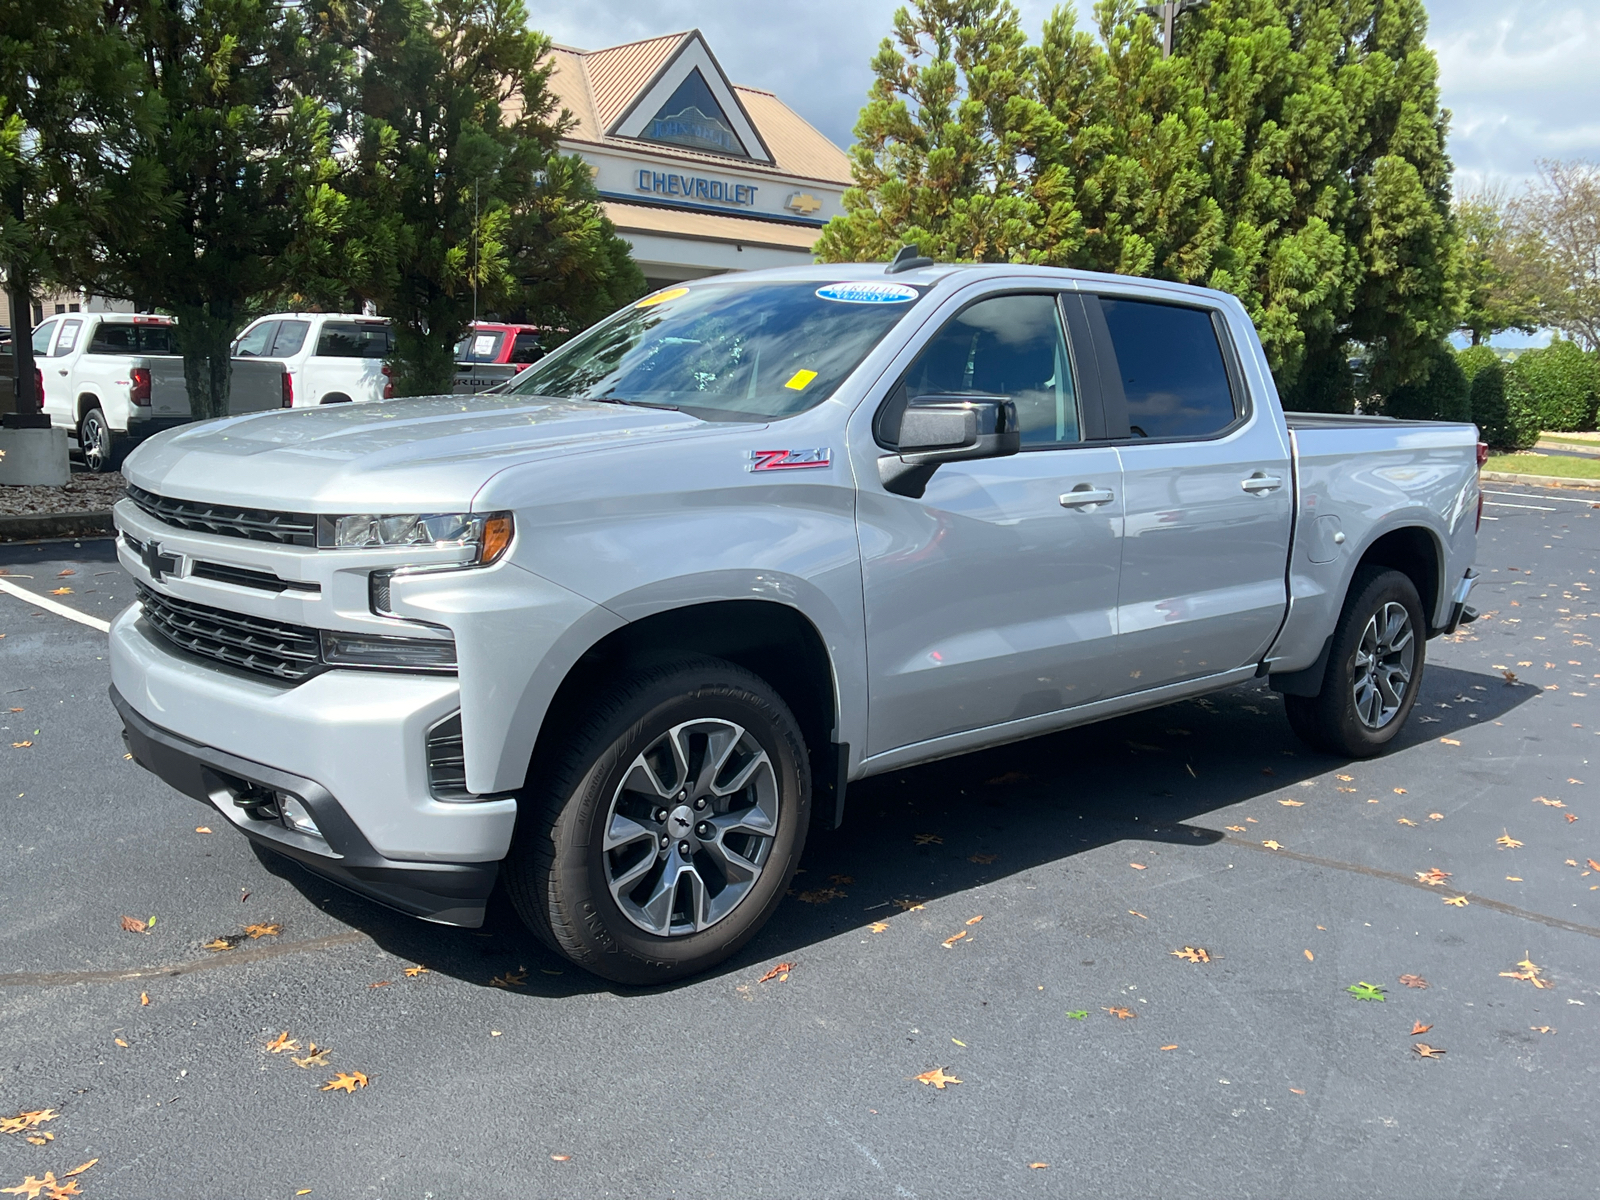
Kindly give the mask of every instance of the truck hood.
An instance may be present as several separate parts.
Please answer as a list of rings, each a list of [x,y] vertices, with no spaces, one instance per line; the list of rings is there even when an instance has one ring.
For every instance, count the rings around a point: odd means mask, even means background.
[[[447,511],[464,509],[489,477],[508,466],[548,456],[590,452],[602,447],[701,436],[719,427],[679,412],[543,397],[481,394],[418,398],[251,414],[187,425],[152,438],[128,457],[123,474],[135,485],[165,496],[250,507],[307,511]]]

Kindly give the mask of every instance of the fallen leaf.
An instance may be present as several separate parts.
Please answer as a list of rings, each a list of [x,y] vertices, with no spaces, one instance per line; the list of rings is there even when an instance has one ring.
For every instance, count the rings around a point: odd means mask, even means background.
[[[1415,1043],[1414,1048],[1420,1057],[1425,1058],[1440,1058],[1444,1056],[1446,1052],[1443,1048],[1436,1048],[1423,1043]]]
[[[1426,1024],[1416,1021],[1411,1032],[1411,1036],[1417,1036],[1426,1033],[1433,1027],[1431,1024]]]
[[[196,827],[195,832],[198,834],[209,834],[214,833],[208,826]]]
[[[1416,827],[1417,823],[1404,817],[1397,819],[1397,823],[1407,826]]]
[[[57,573],[57,577],[68,577],[76,574],[75,570],[70,568],[61,570]]]
[[[43,1179],[30,1175],[26,1176],[22,1183],[14,1187],[0,1188],[0,1193],[21,1195],[26,1196],[28,1200],[35,1200],[45,1188],[55,1189],[57,1186],[53,1172],[47,1172]]]
[[[1568,823],[1576,822],[1579,819],[1577,815],[1569,813],[1565,814],[1565,818]]]
[[[944,1090],[948,1084],[959,1084],[964,1081],[946,1073],[943,1067],[937,1067],[914,1077],[917,1081],[932,1085],[938,1090]]]
[[[1442,885],[1452,874],[1436,867],[1432,867],[1425,871],[1414,872],[1417,879],[1431,886]]]
[[[1556,1031],[1551,1027],[1546,1025],[1547,1026],[1529,1026],[1530,1030],[1544,1034],[1551,1034]]]
[[[1129,866],[1134,869],[1139,870],[1143,870],[1147,869],[1146,865],[1134,862],[1130,862]]]
[[[252,940],[267,936],[276,936],[281,933],[282,928],[280,924],[251,924],[244,927],[244,933]]]
[[[1259,823],[1256,818],[1246,817],[1245,820],[1248,823]]]
[[[800,892],[797,898],[803,902],[816,905],[826,904],[836,899],[847,898],[847,893],[832,887]]]
[[[203,948],[216,952],[231,950],[244,939],[244,935],[224,935],[204,944]]]
[[[1047,1169],[1050,1164],[1043,1162],[1036,1162],[1028,1164],[1030,1169]]]
[[[1305,1089],[1291,1088],[1289,1089],[1293,1094],[1300,1095],[1305,1095]]]
[[[1507,684],[1514,684],[1519,681],[1516,674],[1510,670],[1505,670],[1501,672]]]
[[[288,1031],[283,1031],[278,1036],[267,1043],[266,1048],[269,1052],[276,1054],[287,1051],[296,1051],[300,1049],[298,1041],[291,1039]]]
[[[946,939],[941,943],[944,948],[953,948],[956,943],[967,937],[967,931],[963,930]]]
[[[56,1135],[52,1132],[47,1131],[41,1135],[29,1135],[24,1139],[29,1143],[35,1145],[45,1145],[54,1140]]]
[[[1562,801],[1558,799],[1553,800],[1541,796],[1533,798],[1531,802],[1558,809],[1566,807]]]
[[[1466,907],[1470,903],[1465,895],[1460,895],[1453,897],[1448,897],[1444,899],[1444,904],[1456,907]]]
[[[60,1115],[55,1109],[47,1109],[22,1112],[14,1117],[0,1118],[0,1133],[15,1133],[34,1128],[48,1121],[56,1119]]]
[[[1384,1002],[1385,998],[1384,988],[1362,981],[1349,986],[1346,990],[1359,1000]]]
[[[369,989],[381,988],[382,987],[391,986],[393,981],[389,980],[381,980],[369,983]]]
[[[1507,833],[1495,840],[1497,844],[1505,848],[1517,848],[1523,846],[1524,843],[1511,837]]]
[[[94,1158],[64,1173],[63,1178],[69,1178],[83,1173],[98,1163],[98,1158]]]
[[[1521,877],[1509,876],[1504,877],[1507,881],[1520,882],[1524,881]]]
[[[925,905],[917,901],[906,899],[894,899],[892,902],[903,911],[909,912],[914,911],[920,911],[924,909]]]
[[[1142,919],[1148,920],[1149,918],[1144,914],[1136,910],[1127,910],[1130,915],[1134,915]]]
[[[53,589],[51,594],[56,595],[68,595],[73,594],[73,589],[69,587],[58,587],[60,588]]]
[[[363,1072],[341,1072],[337,1074],[336,1078],[325,1083],[320,1090],[326,1091],[341,1090],[349,1094],[368,1085],[368,1078]]]
[[[1586,860],[1590,868],[1597,871],[1600,871],[1600,862],[1595,862],[1597,861],[1591,858]]]
[[[1308,949],[1304,949],[1303,954],[1308,961],[1314,961],[1314,954]]]
[[[1429,985],[1427,981],[1421,976],[1414,974],[1405,974],[1399,977],[1399,981],[1407,987],[1415,989],[1426,989]]]
[[[1211,963],[1211,954],[1204,948],[1186,946],[1179,950],[1170,951],[1170,954],[1190,963]]]
[[[1278,850],[1283,848],[1280,843],[1271,839],[1263,841],[1261,844],[1267,848],[1273,850]]]
[[[563,1162],[570,1161],[572,1155],[562,1154],[551,1154],[550,1157],[552,1161],[559,1162]]]
[[[148,923],[124,914],[121,918],[121,928],[126,931],[134,933],[149,934]]]
[[[942,836],[934,833],[919,833],[914,835],[914,845],[921,845],[942,844],[943,840]]]
[[[313,1042],[308,1045],[308,1054],[304,1057],[291,1057],[291,1061],[298,1067],[305,1069],[315,1066],[328,1066],[328,1056],[331,1052],[331,1048],[325,1047],[319,1047]]]
[[[1304,802],[1290,799],[1280,799],[1278,803],[1283,806],[1296,807],[1304,806]]]
[[[780,962],[757,980],[758,983],[763,983],[771,980],[791,971],[795,968],[796,964],[792,962]]]
[[[114,1038],[114,1043],[120,1047],[124,1048],[128,1048],[129,1043],[120,1037]]]
[[[1446,737],[1441,737],[1440,742],[1447,745],[1456,746],[1460,746],[1461,742],[1458,740]]]
[[[1428,814],[1428,819],[1433,820],[1444,820],[1444,814],[1436,812]]]
[[[889,930],[889,924],[886,922],[879,921],[871,923],[870,930],[873,933],[881,933]]]
[[[12,748],[27,748],[32,746],[33,742],[30,740],[12,742]]]
[[[1231,825],[1226,827],[1229,831],[1240,832],[1246,832],[1248,831],[1246,826],[1238,825]]]
[[[1406,789],[1397,787],[1392,789],[1395,794],[1403,795],[1407,793]]]
[[[969,856],[968,861],[983,865],[991,864],[997,860],[998,855],[993,853],[980,853]]]
[[[1075,1010],[1070,1011],[1065,1014],[1069,1019],[1080,1020],[1086,1019],[1089,1014],[1087,1010]]]
[[[968,926],[971,926],[981,922],[985,918],[980,914],[969,919],[964,923]]]
[[[141,1006],[148,1006],[150,1002],[147,993],[141,991],[140,998]]]
[[[404,968],[404,974],[408,977],[416,977],[422,974],[429,973],[429,969],[424,966],[418,965]]]
[[[1130,1009],[1120,1006],[1113,1006],[1103,1009],[1120,1020],[1133,1019],[1137,1018],[1137,1013]]]
[[[1173,1050],[1179,1048],[1177,1044],[1161,1045],[1160,1050],[1164,1051]]]

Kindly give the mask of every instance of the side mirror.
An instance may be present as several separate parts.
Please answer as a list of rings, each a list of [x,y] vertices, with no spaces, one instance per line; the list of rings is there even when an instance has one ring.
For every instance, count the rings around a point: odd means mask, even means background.
[[[926,395],[910,400],[903,409],[895,442],[896,452],[879,460],[880,479],[888,492],[920,499],[932,475],[943,463],[1010,456],[1020,452],[1021,442],[1014,402],[1009,397],[988,395]]]

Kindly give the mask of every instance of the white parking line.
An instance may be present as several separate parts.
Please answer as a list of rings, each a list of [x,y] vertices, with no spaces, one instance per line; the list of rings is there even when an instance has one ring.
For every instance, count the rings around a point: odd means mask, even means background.
[[[1543,500],[1591,505],[1597,502],[1594,500],[1565,497],[1551,496],[1540,494],[1507,492],[1488,489],[1483,489],[1485,495],[1497,495],[1512,496],[1527,499],[1537,498]]]
[[[105,633],[109,632],[109,622],[85,614],[44,596],[38,595],[15,585],[4,579],[0,579],[0,590],[24,601]]]
[[[1486,506],[1502,507],[1543,511],[1560,511],[1552,507],[1531,505],[1516,504],[1494,501],[1485,501]]]

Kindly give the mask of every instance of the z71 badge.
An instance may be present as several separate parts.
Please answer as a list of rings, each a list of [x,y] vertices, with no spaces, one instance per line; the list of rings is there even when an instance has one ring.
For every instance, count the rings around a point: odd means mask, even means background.
[[[831,466],[831,456],[829,447],[807,449],[777,450],[751,450],[751,462],[748,469],[753,472],[800,469],[827,468]]]

